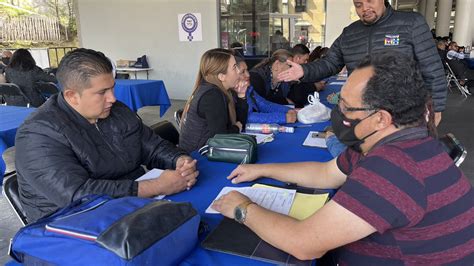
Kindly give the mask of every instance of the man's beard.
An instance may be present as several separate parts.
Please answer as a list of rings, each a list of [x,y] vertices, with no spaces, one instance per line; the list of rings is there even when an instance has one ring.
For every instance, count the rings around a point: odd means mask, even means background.
[[[366,25],[371,25],[377,22],[378,21],[380,17],[379,16],[375,14],[375,16],[369,20],[364,19],[364,17],[361,18],[361,21]]]

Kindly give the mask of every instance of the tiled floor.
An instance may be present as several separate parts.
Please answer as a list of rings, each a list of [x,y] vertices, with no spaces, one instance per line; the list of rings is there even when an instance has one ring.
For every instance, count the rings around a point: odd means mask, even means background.
[[[443,119],[439,129],[440,135],[451,132],[464,144],[467,150],[471,152],[461,166],[461,168],[474,186],[474,155],[471,153],[474,152],[474,123],[471,116],[474,115],[474,95],[466,99],[460,95],[456,90],[448,95],[447,109],[443,114]],[[20,227],[20,223],[8,204],[3,195],[0,198],[0,266],[11,259],[6,255],[10,239]],[[173,115],[176,110],[184,106],[184,101],[173,100],[171,107],[162,118],[159,118],[159,107],[147,107],[140,109],[138,113],[145,124],[150,125],[155,123],[164,119],[174,122]],[[7,171],[15,170],[13,161],[14,153],[14,148],[9,150],[3,155],[7,165]]]

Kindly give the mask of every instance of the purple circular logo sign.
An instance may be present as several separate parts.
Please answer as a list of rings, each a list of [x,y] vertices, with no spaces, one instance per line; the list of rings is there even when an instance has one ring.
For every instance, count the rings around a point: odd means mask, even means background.
[[[189,13],[188,13],[184,15],[181,21],[181,27],[182,27],[184,31],[188,33],[187,39],[191,42],[193,38],[192,33],[197,29],[198,23],[198,19],[193,14]]]

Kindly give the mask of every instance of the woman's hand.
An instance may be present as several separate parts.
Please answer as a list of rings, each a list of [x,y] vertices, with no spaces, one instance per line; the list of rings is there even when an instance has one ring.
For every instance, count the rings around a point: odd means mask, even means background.
[[[236,126],[239,128],[239,132],[242,132],[243,125],[242,124],[240,121],[238,121],[235,123],[235,127]]]
[[[295,123],[297,119],[297,114],[296,110],[292,109],[290,109],[286,114],[286,123]]]
[[[250,86],[249,81],[245,80],[242,80],[238,82],[237,86],[233,88],[239,98],[244,98],[246,95],[247,88]]]

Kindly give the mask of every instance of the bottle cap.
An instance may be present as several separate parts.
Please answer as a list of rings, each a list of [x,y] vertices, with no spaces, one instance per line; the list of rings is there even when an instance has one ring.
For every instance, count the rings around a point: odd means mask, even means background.
[[[294,133],[294,127],[286,127],[284,126],[280,128],[282,129],[281,132],[288,133]]]

